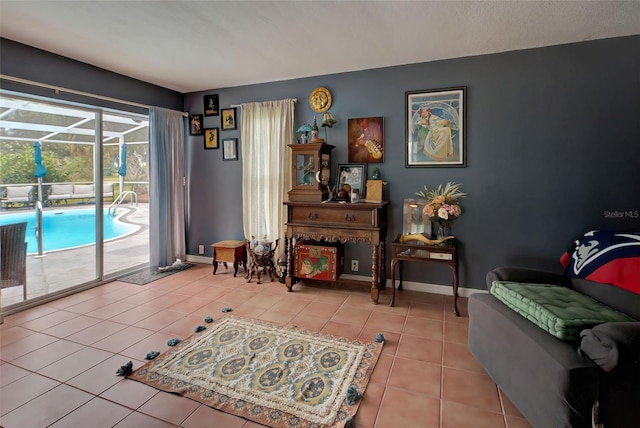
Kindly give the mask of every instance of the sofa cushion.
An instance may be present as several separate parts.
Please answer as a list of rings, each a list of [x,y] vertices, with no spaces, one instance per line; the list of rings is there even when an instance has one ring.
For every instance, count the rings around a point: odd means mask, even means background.
[[[554,336],[564,340],[579,340],[581,330],[606,322],[630,322],[634,320],[628,316],[613,309],[587,296],[565,287],[546,284],[533,284],[504,281],[494,281],[491,288],[490,292],[507,306]]]
[[[32,186],[7,186],[6,189],[6,198],[12,198],[23,199],[27,200],[31,191],[32,191]]]
[[[114,189],[114,184],[112,183],[103,183],[103,195],[107,196],[108,195],[113,195]]]
[[[586,295],[634,318],[640,320],[640,295],[631,292],[619,287],[613,286],[609,284],[604,284],[584,279],[574,278],[571,281],[571,288],[578,292]]]
[[[52,184],[50,188],[50,194],[51,196],[58,195],[71,195],[73,192],[73,185],[59,184]]]
[[[73,187],[73,191],[74,195],[93,195],[94,193],[94,186],[90,184],[91,185],[74,185]]]

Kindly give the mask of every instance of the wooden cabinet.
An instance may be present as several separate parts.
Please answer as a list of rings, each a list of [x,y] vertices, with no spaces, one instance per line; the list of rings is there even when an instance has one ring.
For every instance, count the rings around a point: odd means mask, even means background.
[[[291,201],[304,201],[319,202],[328,199],[328,186],[331,182],[331,151],[335,146],[323,143],[310,143],[306,144],[290,144],[289,146],[292,150],[292,165],[291,169],[292,177],[292,187],[288,194]]]
[[[310,202],[289,201],[284,203],[287,207],[287,268],[286,285],[290,292],[295,281],[294,272],[295,255],[294,250],[296,240],[307,240],[316,241],[367,244],[371,245],[372,253],[371,263],[372,269],[372,276],[370,282],[347,280],[338,280],[338,282],[357,283],[371,287],[371,298],[374,303],[378,302],[379,290],[386,282],[385,244],[387,229],[387,210],[388,201],[377,203],[368,203]]]

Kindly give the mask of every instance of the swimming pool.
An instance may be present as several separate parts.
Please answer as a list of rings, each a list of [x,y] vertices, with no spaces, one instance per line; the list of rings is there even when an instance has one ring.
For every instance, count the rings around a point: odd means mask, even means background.
[[[95,209],[83,209],[43,211],[42,225],[43,251],[47,252],[54,251],[87,245],[95,243]],[[104,210],[104,241],[116,239],[135,232],[140,229],[140,226],[121,222],[120,217],[127,213],[128,209],[118,208],[116,216],[108,215],[108,209]],[[38,253],[38,245],[36,233],[36,215],[35,211],[0,215],[0,225],[23,222],[27,222],[26,236],[28,245],[28,254]]]

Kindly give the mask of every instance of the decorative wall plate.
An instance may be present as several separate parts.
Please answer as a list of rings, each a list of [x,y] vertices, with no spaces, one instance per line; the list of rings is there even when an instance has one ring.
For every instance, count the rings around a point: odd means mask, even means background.
[[[323,87],[319,87],[314,89],[311,93],[309,97],[309,103],[311,108],[314,112],[321,113],[328,111],[330,109],[332,102],[332,96],[328,89]]]

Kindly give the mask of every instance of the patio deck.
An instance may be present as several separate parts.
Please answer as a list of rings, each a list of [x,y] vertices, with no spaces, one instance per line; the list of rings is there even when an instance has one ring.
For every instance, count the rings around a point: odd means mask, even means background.
[[[27,290],[29,299],[39,297],[54,292],[66,289],[95,279],[95,245],[71,249],[49,252],[45,252],[45,257],[39,257],[35,254],[28,255],[27,274]],[[148,226],[149,212],[148,204],[139,203],[137,207],[129,204],[121,204],[122,208],[131,209],[129,213],[122,217],[122,221],[142,226],[139,231],[127,236],[104,243],[104,271],[105,275],[148,264],[149,260],[148,246],[149,240],[149,230]],[[1,306],[6,307],[23,301],[22,286],[2,290]],[[11,212],[18,212],[20,209],[12,209]],[[55,210],[62,209],[57,206]]]

